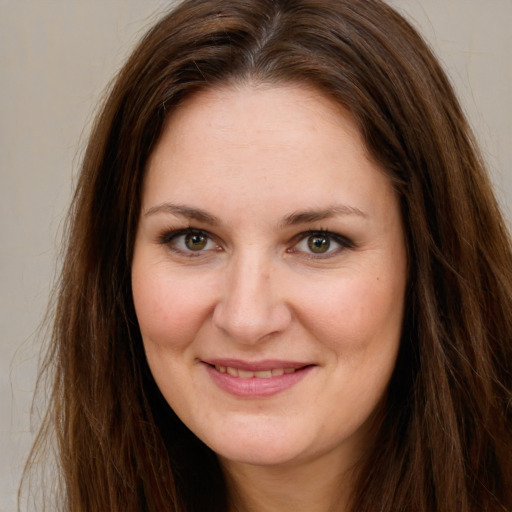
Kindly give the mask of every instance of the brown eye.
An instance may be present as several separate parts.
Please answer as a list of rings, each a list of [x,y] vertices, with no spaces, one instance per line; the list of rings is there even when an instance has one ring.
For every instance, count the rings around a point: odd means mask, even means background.
[[[208,242],[208,237],[201,233],[190,233],[185,236],[184,244],[185,243],[186,248],[192,251],[199,251],[205,248]]]
[[[329,250],[331,243],[329,238],[325,236],[319,235],[313,235],[307,238],[307,244],[312,253],[319,254],[325,253]]]
[[[207,232],[191,228],[184,229],[165,232],[158,238],[159,243],[163,245],[174,253],[178,254],[185,257],[199,257],[213,251],[220,251],[223,249],[216,244],[211,235]]]
[[[300,240],[287,251],[290,253],[294,253],[311,258],[324,259],[341,255],[345,250],[354,249],[354,244],[351,240],[344,236],[334,232],[319,230],[321,231],[308,231],[297,235],[296,238]]]

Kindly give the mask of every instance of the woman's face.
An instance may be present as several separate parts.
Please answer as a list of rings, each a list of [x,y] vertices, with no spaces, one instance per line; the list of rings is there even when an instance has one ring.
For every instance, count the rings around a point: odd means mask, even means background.
[[[371,418],[385,392],[396,361],[402,326],[406,280],[406,250],[398,201],[388,178],[367,155],[354,122],[337,105],[313,90],[297,86],[261,87],[250,85],[206,90],[192,97],[170,118],[148,165],[132,268],[134,302],[149,366],[164,397],[183,422],[225,461],[263,465],[293,464],[334,455],[352,464],[368,441]]]

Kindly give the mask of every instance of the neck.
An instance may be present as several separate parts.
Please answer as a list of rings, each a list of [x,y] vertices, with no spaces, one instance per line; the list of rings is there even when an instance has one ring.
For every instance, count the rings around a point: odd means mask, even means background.
[[[260,466],[221,460],[221,464],[225,473],[229,491],[230,507],[229,512],[312,512],[344,512],[348,510],[349,495],[352,488],[353,471],[343,467],[341,463],[333,457],[327,461],[325,457],[314,460],[310,460],[297,465],[269,466]]]

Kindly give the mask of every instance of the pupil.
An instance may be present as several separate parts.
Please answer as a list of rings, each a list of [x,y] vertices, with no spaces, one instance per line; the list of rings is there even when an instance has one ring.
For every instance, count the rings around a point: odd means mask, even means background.
[[[308,245],[311,251],[315,253],[324,253],[329,249],[330,243],[329,238],[317,236],[313,236],[308,239]]]
[[[205,236],[197,233],[193,233],[187,235],[185,239],[185,243],[188,249],[195,251],[203,249],[206,246],[207,240]]]

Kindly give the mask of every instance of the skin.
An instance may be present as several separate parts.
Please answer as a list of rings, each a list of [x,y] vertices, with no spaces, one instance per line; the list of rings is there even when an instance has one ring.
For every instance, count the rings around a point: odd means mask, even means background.
[[[187,426],[217,453],[232,492],[233,510],[284,511],[325,511],[347,501],[351,471],[372,439],[371,421],[385,394],[396,361],[402,326],[407,267],[403,227],[397,197],[385,173],[369,158],[355,123],[340,107],[316,91],[299,85],[265,86],[248,84],[205,90],[190,98],[171,116],[149,162],[143,191],[142,208],[136,239],[132,271],[134,302],[149,365],[163,396]],[[268,397],[237,397],[216,385],[205,362],[215,358],[232,358],[248,362],[271,360],[302,362],[311,366],[303,378],[288,389]],[[193,239],[178,231],[194,228],[201,237]],[[318,253],[310,248],[314,241],[323,246]]]

